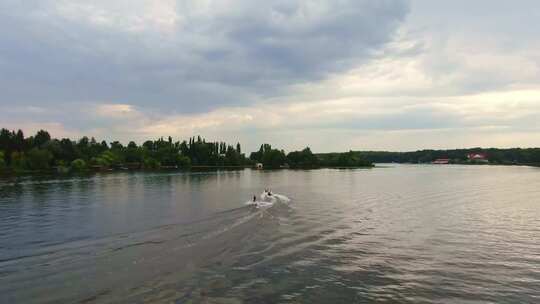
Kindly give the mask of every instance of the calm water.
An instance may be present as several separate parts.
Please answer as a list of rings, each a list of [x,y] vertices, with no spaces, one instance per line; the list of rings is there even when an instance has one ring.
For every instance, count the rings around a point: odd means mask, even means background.
[[[522,167],[462,166],[418,166],[408,165],[368,170],[258,171],[221,172],[189,174],[126,173],[49,180],[29,179],[0,181],[0,303],[359,303],[368,301],[462,303],[540,303],[540,168]],[[264,210],[246,206],[245,202],[267,187],[290,198]]]

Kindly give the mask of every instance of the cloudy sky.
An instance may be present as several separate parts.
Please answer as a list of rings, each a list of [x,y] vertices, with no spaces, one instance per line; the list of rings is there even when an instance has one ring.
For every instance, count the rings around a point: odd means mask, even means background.
[[[77,138],[84,135],[124,142],[171,135],[178,140],[198,133],[208,138],[242,143],[250,151],[265,141],[290,151],[310,145],[314,151],[376,150],[410,150],[429,148],[540,146],[540,3],[536,1],[459,0],[449,1],[413,0],[279,0],[271,1],[235,0],[93,0],[0,0],[0,127],[21,128],[28,134],[45,127],[53,136]]]

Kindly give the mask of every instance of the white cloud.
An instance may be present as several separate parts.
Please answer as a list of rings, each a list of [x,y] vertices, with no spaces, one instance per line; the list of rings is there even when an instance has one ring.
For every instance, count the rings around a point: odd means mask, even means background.
[[[157,1],[137,0],[94,1],[90,2],[72,1],[59,0],[61,1],[48,1],[48,8],[37,12],[57,15],[56,18],[63,18],[66,22],[80,23],[108,30],[132,32],[157,31],[161,31],[165,32],[174,30],[177,23],[181,17],[177,14],[177,5],[176,1],[166,0]],[[46,18],[52,18],[49,14]]]
[[[122,117],[127,118],[131,118],[139,114],[132,105],[126,104],[101,104],[97,105],[96,112],[97,115],[107,117],[114,118],[118,118]]]

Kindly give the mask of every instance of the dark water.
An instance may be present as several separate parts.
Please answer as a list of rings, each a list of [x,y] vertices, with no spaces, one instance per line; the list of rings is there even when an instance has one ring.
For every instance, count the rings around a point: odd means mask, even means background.
[[[540,169],[523,167],[461,166],[414,166],[410,165],[368,170],[250,171],[186,174],[114,174],[50,180],[29,179],[0,181],[0,303],[358,303],[374,301],[423,303],[536,303],[540,302]],[[255,193],[260,193],[266,186],[290,198],[290,202],[279,202],[264,211],[243,205]]]

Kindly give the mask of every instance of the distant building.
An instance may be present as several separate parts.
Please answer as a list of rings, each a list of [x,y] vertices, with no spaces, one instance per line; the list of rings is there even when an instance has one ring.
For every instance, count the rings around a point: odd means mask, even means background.
[[[446,158],[440,158],[435,160],[431,163],[434,164],[448,164],[450,163],[450,159]]]
[[[259,170],[262,170],[263,168],[263,164],[261,163],[256,163],[255,168]]]
[[[468,153],[467,156],[468,160],[472,162],[487,163],[488,161],[487,155],[484,153]]]

